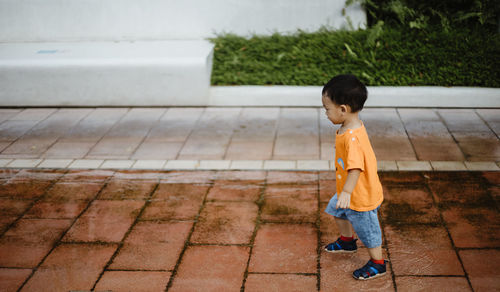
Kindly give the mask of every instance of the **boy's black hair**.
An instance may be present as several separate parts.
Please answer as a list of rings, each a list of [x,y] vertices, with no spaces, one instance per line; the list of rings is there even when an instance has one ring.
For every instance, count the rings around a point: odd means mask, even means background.
[[[357,112],[362,109],[367,98],[367,90],[364,84],[356,78],[356,76],[349,74],[344,75],[338,75],[334,77],[323,86],[322,95],[326,95],[333,102],[338,105],[349,105],[352,112]]]

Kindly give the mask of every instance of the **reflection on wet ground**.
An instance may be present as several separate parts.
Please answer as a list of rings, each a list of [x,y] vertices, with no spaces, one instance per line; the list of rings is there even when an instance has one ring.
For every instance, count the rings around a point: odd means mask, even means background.
[[[194,171],[176,172],[154,171],[56,170],[0,169],[0,291],[66,291],[70,290],[123,291],[274,291],[427,291],[438,287],[440,291],[490,291],[500,288],[500,212],[500,172],[380,172],[386,195],[379,215],[383,226],[385,256],[390,260],[388,276],[370,281],[355,281],[349,273],[363,265],[369,256],[363,246],[355,254],[335,255],[322,252],[323,245],[337,238],[338,232],[333,220],[322,211],[335,190],[334,174],[328,172]]]

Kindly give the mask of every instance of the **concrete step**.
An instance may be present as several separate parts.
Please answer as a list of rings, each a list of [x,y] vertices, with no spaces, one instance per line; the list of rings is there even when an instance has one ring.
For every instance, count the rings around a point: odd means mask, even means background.
[[[179,105],[206,105],[208,101],[213,52],[213,45],[206,40],[168,40],[162,41],[110,42],[4,43],[0,44],[0,106],[156,106]]]

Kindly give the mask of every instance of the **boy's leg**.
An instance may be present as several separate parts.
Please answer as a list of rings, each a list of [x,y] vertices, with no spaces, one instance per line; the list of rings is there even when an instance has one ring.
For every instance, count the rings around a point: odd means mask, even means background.
[[[382,242],[382,234],[377,214],[378,208],[372,211],[358,212],[354,211],[349,213],[349,218],[352,223],[352,225],[358,236],[367,248],[371,259],[370,259],[366,265],[358,269],[353,272],[353,277],[360,280],[366,280],[376,278],[386,274],[386,262],[383,258],[381,246]]]
[[[327,213],[334,216],[337,225],[342,236],[335,241],[325,246],[325,251],[334,253],[341,252],[339,253],[347,252],[349,253],[356,252],[357,248],[356,239],[353,238],[353,233],[351,223],[348,221],[345,213],[347,209],[336,209],[337,195],[334,195],[330,201],[325,211]]]
[[[377,246],[379,247],[369,248],[367,249],[369,254],[371,258],[371,259],[376,260],[383,260],[383,258],[381,246]]]
[[[334,217],[337,225],[342,236],[350,238],[354,236],[353,235],[351,224],[348,220],[339,218],[338,217]]]

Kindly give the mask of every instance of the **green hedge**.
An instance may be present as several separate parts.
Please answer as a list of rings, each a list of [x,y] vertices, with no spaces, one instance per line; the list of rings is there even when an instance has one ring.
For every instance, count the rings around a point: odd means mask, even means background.
[[[392,86],[415,85],[464,86],[500,87],[500,35],[494,31],[466,28],[457,28],[447,31],[439,29],[416,30],[403,27],[384,27],[382,23],[366,30],[350,31],[331,31],[324,29],[314,33],[298,32],[294,35],[285,36],[276,34],[271,36],[255,36],[249,39],[232,35],[223,35],[211,40],[215,45],[212,85],[322,85],[336,74],[347,73],[355,74],[368,85],[387,85]]]

